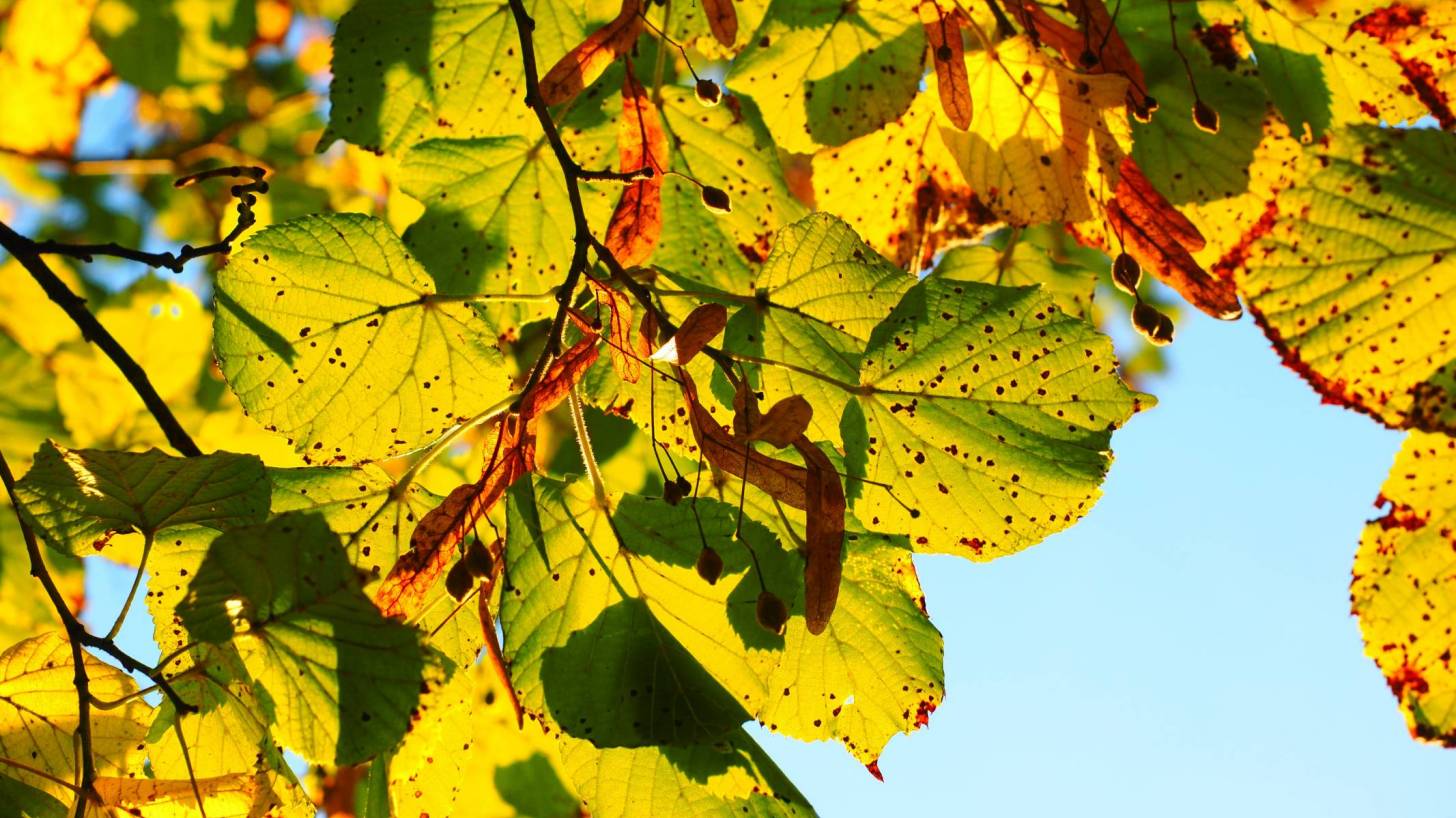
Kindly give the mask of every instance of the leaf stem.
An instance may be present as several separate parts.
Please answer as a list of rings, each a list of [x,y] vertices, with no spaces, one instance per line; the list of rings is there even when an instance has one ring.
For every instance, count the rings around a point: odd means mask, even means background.
[[[578,387],[573,386],[568,395],[569,406],[581,453],[599,505],[603,510],[608,509],[607,491],[596,459],[584,419]]]
[[[128,615],[145,572],[148,559],[154,543],[154,534],[149,531],[144,533],[144,541],[142,553],[135,571],[131,586],[123,604],[113,624],[104,638],[108,640],[114,640],[120,632]]]

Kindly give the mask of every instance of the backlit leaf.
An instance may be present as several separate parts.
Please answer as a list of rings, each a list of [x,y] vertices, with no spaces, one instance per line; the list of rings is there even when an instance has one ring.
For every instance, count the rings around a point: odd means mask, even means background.
[[[990,245],[960,246],[946,252],[936,267],[936,275],[944,279],[978,282],[1006,287],[1021,287],[1039,284],[1065,314],[1086,318],[1091,315],[1092,296],[1097,282],[1096,271],[1070,264],[1057,264],[1040,248],[1030,241],[1018,241],[1009,248],[998,249]]]
[[[1456,324],[1456,306],[1443,297],[1447,274],[1456,267],[1456,237],[1447,226],[1448,214],[1456,203],[1456,144],[1449,133],[1362,127],[1334,131],[1328,144],[1310,148],[1299,164],[1300,183],[1281,193],[1276,202],[1278,218],[1267,235],[1251,247],[1240,288],[1284,360],[1328,400],[1366,412],[1390,426],[1456,431],[1452,362],[1456,357],[1449,328]]]
[[[91,85],[99,81],[108,68],[107,61],[90,37],[89,26],[96,0],[83,0],[59,4],[51,0],[18,0],[8,7],[8,17],[0,57],[0,146],[26,154],[70,154],[77,138],[84,98]]]
[[[620,11],[611,21],[594,31],[565,54],[540,77],[540,93],[545,104],[554,106],[571,100],[585,88],[595,82],[610,65],[629,51],[642,29],[641,9],[643,0],[622,0]]]
[[[223,373],[249,413],[269,428],[286,435],[309,462],[331,464],[376,459],[417,448],[504,396],[507,382],[499,354],[482,335],[469,307],[436,295],[436,288],[390,229],[380,221],[349,214],[305,217],[260,231],[237,252],[218,276],[215,350]]]
[[[93,23],[93,33],[116,73],[128,82],[157,94],[174,87],[184,88],[221,81],[247,64],[247,49],[257,30],[256,5],[252,0],[208,0],[183,6],[169,0],[98,0]]]
[[[1456,747],[1456,677],[1449,658],[1456,643],[1450,627],[1456,606],[1456,567],[1451,558],[1453,547],[1452,529],[1456,524],[1456,492],[1452,475],[1456,467],[1456,440],[1442,435],[1413,432],[1406,439],[1377,501],[1379,505],[1390,504],[1386,513],[1366,526],[1355,561],[1351,589],[1352,612],[1359,618],[1368,656],[1378,664],[1401,708],[1413,737]]]

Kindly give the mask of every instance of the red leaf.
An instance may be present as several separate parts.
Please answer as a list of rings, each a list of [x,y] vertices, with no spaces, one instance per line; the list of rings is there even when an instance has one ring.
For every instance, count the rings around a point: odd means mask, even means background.
[[[610,312],[609,354],[614,368],[623,381],[634,384],[640,379],[641,361],[651,352],[636,343],[636,335],[633,331],[633,312],[630,300],[627,295],[613,288],[604,282],[588,277],[588,282],[598,302],[606,305]]]
[[[631,49],[642,29],[641,0],[625,0],[618,15],[563,56],[539,81],[542,100],[548,105],[556,105],[572,99],[595,80],[616,60]]]
[[[804,571],[806,624],[810,633],[818,635],[824,631],[836,606],[841,580],[846,501],[840,476],[827,456],[802,434],[793,444],[807,464],[806,503],[805,567]]]
[[[715,38],[724,47],[731,48],[736,40],[738,29],[738,22],[733,0],[701,0],[709,27]]]
[[[623,113],[618,125],[619,170],[626,172],[649,166],[657,172],[656,179],[667,168],[670,156],[669,144],[659,111],[644,88],[636,78],[628,63],[625,72],[622,91]]]
[[[918,12],[926,33],[937,78],[938,91],[942,107],[949,120],[961,130],[968,130],[972,120],[972,101],[964,53],[964,45],[961,28],[964,23],[963,13],[954,6],[944,12],[935,0],[923,0],[918,7]]]

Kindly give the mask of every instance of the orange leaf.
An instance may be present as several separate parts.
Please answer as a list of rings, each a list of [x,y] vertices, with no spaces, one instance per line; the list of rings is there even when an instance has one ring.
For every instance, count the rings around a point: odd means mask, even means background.
[[[751,441],[765,441],[778,448],[782,448],[796,442],[805,432],[813,414],[812,407],[806,399],[798,395],[792,395],[779,401],[752,423],[751,431],[746,438]]]
[[[953,6],[949,12],[942,10],[934,0],[922,0],[917,9],[926,33],[936,74],[942,108],[950,121],[963,131],[969,128],[972,118],[972,102],[964,53],[964,45],[961,29],[964,18],[961,11]]]
[[[663,215],[661,199],[661,179],[653,178],[632,182],[625,189],[608,225],[605,243],[608,249],[624,267],[638,266],[648,261],[656,247],[663,227]]]
[[[592,289],[598,302],[606,305],[610,312],[609,354],[614,368],[623,381],[634,384],[639,380],[641,369],[641,358],[646,357],[648,350],[637,350],[633,330],[633,314],[631,302],[627,295],[613,288],[604,282],[588,277],[588,284]]]
[[[659,112],[644,88],[636,79],[628,63],[622,90],[623,112],[618,128],[619,170],[629,173],[649,166],[655,173],[652,178],[635,181],[625,189],[608,226],[605,244],[623,267],[640,265],[649,259],[659,240],[663,224],[661,197],[662,175],[669,161],[668,142]]]
[[[715,467],[748,482],[783,503],[797,509],[804,509],[807,503],[806,494],[807,472],[805,468],[766,456],[753,450],[748,442],[724,429],[698,401],[695,383],[685,370],[679,367],[678,371],[693,433],[705,459]]]
[[[685,365],[694,357],[715,337],[725,328],[727,319],[727,311],[724,306],[717,304],[704,304],[694,309],[684,320],[674,335],[662,346],[651,355],[652,359],[666,361],[679,365]]]
[[[733,0],[701,0],[709,27],[715,38],[724,47],[731,48],[736,40],[738,29],[738,22]]]
[[[534,419],[559,404],[596,361],[599,356],[598,337],[595,333],[589,333],[559,357],[553,360],[533,390],[523,398],[519,411],[522,417],[531,422],[530,430],[534,430]]]
[[[644,88],[635,77],[629,63],[626,67],[622,91],[623,113],[618,125],[619,170],[626,172],[650,166],[659,174],[667,168],[669,160],[669,144],[659,111]]]
[[[542,98],[547,105],[556,105],[572,99],[595,80],[616,60],[631,49],[642,29],[641,0],[625,0],[618,15],[563,56],[541,79],[539,85]]]
[[[840,477],[829,458],[802,434],[793,444],[807,464],[806,505],[805,567],[804,572],[806,625],[811,634],[819,634],[824,631],[836,606],[841,581],[845,515],[847,505]]]
[[[1208,274],[1194,259],[1190,253],[1204,248],[1204,238],[1194,225],[1174,207],[1154,188],[1131,158],[1122,159],[1113,201],[1106,202],[1105,209],[1111,230],[1125,245],[1128,252],[1163,282],[1173,288],[1187,301],[1211,316],[1222,319],[1233,319],[1241,316],[1242,311],[1233,282]]]

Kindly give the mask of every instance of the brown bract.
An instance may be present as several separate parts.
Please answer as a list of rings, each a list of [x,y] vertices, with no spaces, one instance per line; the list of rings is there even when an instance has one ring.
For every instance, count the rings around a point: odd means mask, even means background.
[[[666,361],[680,366],[688,363],[715,337],[725,328],[727,319],[727,309],[720,304],[704,304],[694,309],[683,321],[674,335],[650,356],[655,360]]]
[[[827,456],[805,436],[800,435],[793,445],[807,464],[805,551],[806,560],[804,572],[806,625],[810,633],[819,634],[824,631],[836,606],[841,580],[846,500],[840,476]]]
[[[1081,26],[1080,30],[1051,17],[1040,4],[1028,1],[1012,4],[1012,11],[1025,30],[1041,43],[1056,49],[1068,63],[1078,66],[1092,74],[1117,74],[1129,79],[1127,98],[1129,108],[1137,119],[1146,122],[1158,103],[1148,95],[1148,87],[1141,67],[1116,28],[1113,20],[1102,0],[1069,0],[1066,7]]]
[[[804,435],[813,415],[812,407],[806,399],[798,395],[790,395],[776,403],[766,412],[752,422],[747,439],[751,441],[764,441],[780,449],[792,444]]]
[[[935,0],[922,0],[917,9],[926,34],[937,79],[937,87],[943,110],[949,120],[961,130],[968,130],[972,119],[972,100],[964,54],[964,43],[961,29],[965,22],[964,14],[954,4],[944,11]]]
[[[641,0],[625,0],[617,16],[564,55],[540,80],[539,86],[543,102],[548,105],[557,105],[572,99],[595,80],[614,62],[631,49],[642,29]]]
[[[702,0],[702,4],[709,27],[715,39],[726,48],[731,48],[736,40],[738,29],[738,22],[736,10],[733,4],[734,0]]]
[[[1238,318],[1243,312],[1232,282],[1210,275],[1194,260],[1192,253],[1205,247],[1205,240],[1195,226],[1156,190],[1131,158],[1126,156],[1121,163],[1113,200],[1105,203],[1106,218],[1113,234],[1141,264],[1190,303],[1213,317],[1228,320]]]

